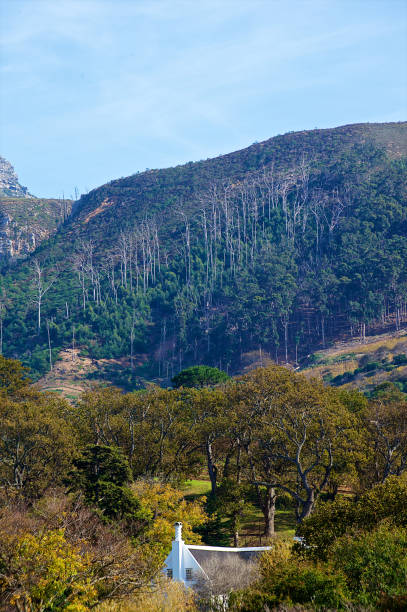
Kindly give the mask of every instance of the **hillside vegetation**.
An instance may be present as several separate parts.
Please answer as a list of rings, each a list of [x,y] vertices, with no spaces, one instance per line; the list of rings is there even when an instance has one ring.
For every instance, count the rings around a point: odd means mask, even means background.
[[[243,370],[251,353],[282,362],[305,364],[308,355],[337,340],[359,336],[363,341],[369,334],[402,329],[407,321],[407,192],[406,179],[407,123],[350,125],[335,129],[285,134],[218,158],[162,170],[151,170],[111,182],[82,197],[54,238],[41,245],[30,259],[2,276],[3,354],[22,359],[39,377],[48,370],[62,348],[81,351],[82,356],[97,360],[122,360],[124,367],[107,378],[126,388],[135,388],[149,378],[165,383],[185,366],[203,363],[234,373]]]
[[[370,398],[354,390],[334,388],[284,367],[272,365],[235,378],[218,375],[219,384],[215,384],[215,371],[204,366],[189,368],[174,380],[173,390],[151,385],[146,389],[127,393],[113,387],[88,391],[73,406],[56,394],[39,391],[27,378],[28,373],[17,360],[0,359],[0,608],[6,612],[53,610],[57,612],[174,610],[196,612],[259,612],[263,610],[318,610],[393,611],[406,609],[407,533],[407,397],[391,385]],[[197,579],[188,601],[181,601],[160,575],[171,546],[175,521],[181,521],[186,544],[249,546],[270,544],[270,549],[250,565],[234,566],[227,558]],[[293,532],[302,540],[294,545]]]
[[[0,265],[4,267],[18,258],[25,257],[37,249],[42,242],[52,236],[69,215],[72,207],[72,201],[68,200],[34,198],[30,197],[0,197]]]
[[[303,373],[308,376],[319,377],[328,383],[337,386],[348,385],[364,391],[368,393],[372,392],[378,387],[392,383],[402,392],[407,393],[407,333],[405,329],[397,332],[377,335],[369,337],[364,344],[359,341],[341,342],[330,348],[313,354],[309,359],[309,365],[303,368]]]

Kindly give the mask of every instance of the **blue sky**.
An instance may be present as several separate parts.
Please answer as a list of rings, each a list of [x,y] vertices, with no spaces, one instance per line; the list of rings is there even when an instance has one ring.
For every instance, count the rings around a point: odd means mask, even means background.
[[[356,122],[397,121],[407,119],[407,0],[23,0],[0,0],[1,67],[0,80],[0,152],[14,165],[22,184],[37,196],[59,197],[84,192],[110,180],[148,168],[158,168],[223,154],[288,131],[331,127]]]

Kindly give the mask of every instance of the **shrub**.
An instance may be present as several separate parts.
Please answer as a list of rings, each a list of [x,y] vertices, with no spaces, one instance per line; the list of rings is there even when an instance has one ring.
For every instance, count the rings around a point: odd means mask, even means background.
[[[0,508],[0,602],[16,601],[16,605],[5,610],[17,610],[57,612],[64,610],[71,612],[81,612],[88,609],[88,605],[105,599],[120,598],[146,588],[157,574],[161,564],[150,552],[130,540],[121,526],[103,523],[97,514],[78,499],[72,499],[56,491],[30,506],[20,499]],[[42,597],[45,606],[34,603],[38,597]]]
[[[334,568],[329,564],[316,564],[302,559],[292,554],[289,545],[277,542],[274,548],[262,556],[259,563],[260,579],[250,588],[243,592],[241,591],[231,596],[231,609],[241,612],[254,612],[255,610],[272,609],[279,604],[292,604],[311,605],[317,607],[340,609],[346,606],[349,599],[345,579],[342,573]]]
[[[316,559],[326,560],[329,548],[337,538],[354,529],[374,529],[380,521],[387,519],[401,527],[407,527],[407,483],[405,478],[392,476],[386,479],[384,483],[377,485],[361,496],[359,500],[353,500],[341,497],[336,498],[334,502],[321,503],[310,517],[305,520],[299,527],[298,534],[305,539],[308,548],[302,547],[302,553],[306,556]]]
[[[402,365],[407,364],[407,355],[403,353],[396,355],[393,358],[393,363],[396,365]]]
[[[361,367],[361,371],[370,372],[375,370],[381,367],[381,364],[378,362],[368,362],[362,369]]]
[[[8,602],[18,610],[41,610],[79,612],[89,609],[88,606],[96,602],[96,590],[90,581],[91,567],[91,560],[89,555],[81,554],[79,547],[73,546],[66,541],[63,530],[52,530],[37,534],[26,533],[16,541],[3,542],[2,551],[0,589],[3,601]],[[7,551],[7,544],[12,548]]]
[[[346,582],[354,602],[361,605],[377,607],[384,597],[391,598],[405,596],[407,587],[407,530],[391,526],[385,522],[372,532],[352,532],[341,537],[332,546],[329,554],[335,568],[342,571],[346,578]]]
[[[294,506],[294,504],[292,496],[287,493],[283,492],[284,493],[279,493],[276,500],[276,509],[279,510],[292,510]]]

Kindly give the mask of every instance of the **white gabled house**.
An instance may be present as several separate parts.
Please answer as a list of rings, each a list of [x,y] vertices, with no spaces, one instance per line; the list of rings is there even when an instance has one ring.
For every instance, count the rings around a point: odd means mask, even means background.
[[[208,546],[194,545],[187,545],[182,539],[182,523],[178,522],[175,525],[175,538],[172,543],[172,549],[165,561],[163,572],[168,578],[182,582],[187,586],[193,586],[197,579],[208,577],[202,566],[206,565],[211,561],[215,560],[218,564],[227,563],[232,559],[238,557],[242,560],[249,562],[264,551],[268,550],[272,547],[251,547],[239,548]]]

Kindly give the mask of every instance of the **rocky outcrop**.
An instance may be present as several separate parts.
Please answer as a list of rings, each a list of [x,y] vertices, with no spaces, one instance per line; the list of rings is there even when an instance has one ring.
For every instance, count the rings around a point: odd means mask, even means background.
[[[0,194],[4,196],[15,197],[33,197],[28,192],[27,188],[20,185],[17,175],[12,165],[4,158],[0,155]]]
[[[25,257],[35,250],[42,242],[52,236],[71,213],[72,205],[71,200],[44,199],[35,197],[28,193],[27,188],[20,185],[13,167],[6,159],[0,156],[0,265],[3,266],[17,259]]]
[[[57,200],[34,198],[20,198],[0,197],[0,265],[4,265],[20,258],[24,258],[32,252],[45,240],[53,235],[70,214],[72,202],[68,200]]]

